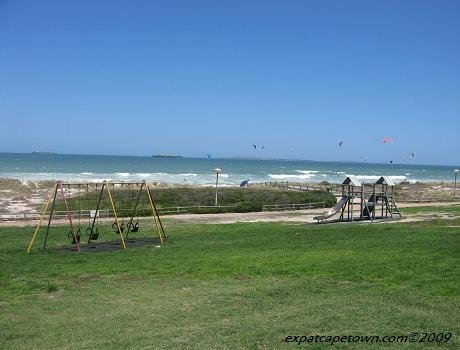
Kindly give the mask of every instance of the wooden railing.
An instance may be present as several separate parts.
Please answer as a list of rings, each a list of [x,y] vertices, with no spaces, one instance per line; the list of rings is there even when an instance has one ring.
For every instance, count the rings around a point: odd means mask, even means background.
[[[394,196],[395,201],[398,203],[420,203],[441,202],[451,202],[460,201],[460,197],[422,197],[418,198],[403,196]]]
[[[333,193],[337,192],[341,192],[341,187],[337,185],[313,185],[305,183],[292,182],[286,181],[271,181],[269,182],[264,182],[264,186],[276,187],[290,190],[303,191],[318,191],[333,192]]]
[[[239,205],[217,206],[211,206],[199,205],[197,206],[178,206],[157,208],[160,215],[176,214],[195,213],[201,211],[209,213],[218,212],[233,212]],[[278,204],[266,204],[262,206],[262,211],[273,211],[296,210],[319,208],[324,208],[326,203],[324,202],[317,202],[313,203],[300,203]],[[25,220],[36,220],[40,218],[41,213],[37,212],[26,212],[28,213],[6,214],[0,214],[0,220],[16,220],[20,221]],[[82,210],[80,211],[72,211],[72,215],[75,221],[80,217],[80,220],[88,220],[91,211],[87,210]],[[99,218],[106,218],[113,217],[112,210],[104,209],[99,211]],[[53,219],[63,219],[67,218],[67,211],[55,211],[53,214]],[[130,209],[119,209],[117,213],[119,217],[130,217],[131,211]]]
[[[325,208],[325,202],[317,202],[315,203],[301,203],[295,204],[297,203],[287,204],[279,204],[267,205],[263,205],[263,211],[273,211],[294,210],[302,210],[316,208]]]

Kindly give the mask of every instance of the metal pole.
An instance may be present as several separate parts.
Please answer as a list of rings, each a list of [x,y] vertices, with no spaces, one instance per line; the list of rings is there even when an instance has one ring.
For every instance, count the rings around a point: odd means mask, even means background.
[[[454,197],[456,197],[456,191],[457,177],[458,171],[455,171],[454,174],[455,174],[454,181]]]
[[[43,247],[44,251],[46,248],[47,242],[50,226],[53,214],[55,210],[55,203],[58,190],[58,184],[56,184],[53,196],[52,204],[48,220],[48,223],[46,232],[45,239]]]
[[[50,204],[52,199],[55,198],[55,194],[57,190],[57,184],[54,188],[53,192],[50,196],[43,209],[42,215],[41,215],[39,223],[36,228],[35,232],[29,245],[27,251],[27,253],[29,253],[35,240],[37,236],[38,231],[39,231],[45,215],[48,207],[49,207]]]
[[[72,212],[68,204],[66,197],[64,193],[64,189],[61,183],[61,182],[58,181],[57,186],[60,190],[61,195],[65,205],[68,219],[70,224],[70,229],[78,251],[80,251],[80,243],[76,233],[75,234],[75,229],[73,223],[72,216]],[[69,186],[69,197],[70,195],[70,184]]]
[[[103,193],[106,183],[104,182],[102,185],[101,190],[98,197],[95,213],[93,219],[91,226],[90,234],[88,238],[88,244],[92,243],[91,242],[91,235],[93,232],[96,221],[99,214],[99,209]],[[97,183],[96,185],[96,192],[97,190]],[[97,195],[97,192],[96,193]]]
[[[119,222],[116,210],[115,204],[110,191],[110,187],[105,181],[104,184],[107,184],[107,191],[112,207],[114,215],[117,228],[120,238],[123,249],[126,249],[126,246],[122,231],[121,230],[121,226]]]
[[[153,217],[159,236],[161,244],[163,244],[163,242],[166,237],[162,223],[157,209],[149,186],[146,186],[146,188],[148,196],[152,211]]]
[[[138,206],[141,194],[143,187],[145,184],[145,182],[143,182],[139,190],[135,204],[133,209],[132,210],[131,217],[127,226],[130,226],[131,226]],[[128,227],[128,230],[126,234],[126,238],[127,238],[130,231]],[[131,198],[129,196],[129,203],[131,202]]]
[[[218,204],[218,178],[219,174],[217,172],[216,175],[216,180],[215,195],[215,206],[219,205]]]

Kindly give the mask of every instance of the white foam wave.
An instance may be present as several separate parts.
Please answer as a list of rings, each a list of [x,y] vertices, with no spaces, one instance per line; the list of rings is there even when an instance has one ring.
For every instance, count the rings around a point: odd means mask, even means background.
[[[316,170],[315,170],[295,170],[295,171],[306,175],[310,175],[315,176],[313,175],[320,172]]]
[[[145,171],[140,173],[117,172],[93,173],[87,171],[71,173],[46,171],[33,173],[25,172],[0,172],[0,178],[13,178],[22,181],[38,181],[49,180],[53,181],[60,180],[66,182],[100,182],[104,181],[121,182],[137,182],[144,180],[151,182],[159,182],[171,184],[182,184],[204,186],[211,185],[215,185],[216,178],[215,174],[211,171],[192,173],[193,172],[181,173],[149,172]],[[323,170],[325,171],[309,170],[298,170],[300,171],[281,170],[277,173],[268,174],[262,170],[257,169],[255,173],[244,172],[244,173],[228,173],[219,175],[219,186],[239,186],[240,182],[248,179],[253,183],[262,183],[268,181],[280,181],[317,182],[325,180],[329,182],[334,182],[341,183],[346,176],[345,171],[352,174],[353,170],[337,171]],[[394,169],[392,175],[389,176],[396,184],[404,181],[413,182],[421,181],[426,182],[442,181],[444,178],[434,175],[430,177],[424,176],[416,171],[412,171],[405,169],[398,174]],[[381,175],[376,171],[369,171],[369,174],[358,174],[358,179],[363,182],[372,183],[376,181]]]
[[[357,175],[358,180],[371,182],[375,182],[377,180],[382,176],[379,175]],[[393,182],[398,183],[405,181],[409,181],[408,180],[406,176],[396,175],[387,175],[387,177],[391,179]],[[347,174],[346,176],[352,176],[348,174]]]
[[[93,179],[88,180],[89,182],[94,183],[98,183],[106,181],[109,182],[113,180],[110,178],[91,178]]]
[[[390,179],[396,182],[401,182],[407,180],[407,177],[406,176],[402,176],[390,175]]]
[[[297,175],[287,174],[269,174],[269,177],[273,179],[308,179],[316,175],[312,174]]]

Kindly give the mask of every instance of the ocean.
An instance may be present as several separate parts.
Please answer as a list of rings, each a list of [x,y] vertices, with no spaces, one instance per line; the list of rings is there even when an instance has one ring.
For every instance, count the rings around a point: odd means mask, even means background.
[[[342,182],[347,175],[355,175],[364,182],[371,182],[383,175],[390,176],[395,182],[408,181],[413,183],[420,182],[454,181],[454,166],[414,165],[409,162],[391,165],[387,164],[340,162],[325,162],[301,160],[275,160],[229,159],[179,158],[163,158],[128,156],[115,156],[31,154],[0,153],[0,178],[12,178],[24,181],[49,180],[60,180],[68,182],[132,181],[164,182],[170,184],[211,185],[216,182],[213,169],[217,167],[224,170],[219,179],[219,185],[239,185],[244,179],[255,183],[275,181],[310,182]]]

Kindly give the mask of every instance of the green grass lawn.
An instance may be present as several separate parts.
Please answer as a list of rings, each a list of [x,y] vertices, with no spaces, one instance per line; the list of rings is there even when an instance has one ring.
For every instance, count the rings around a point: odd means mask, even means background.
[[[0,228],[0,349],[179,349],[262,349],[297,348],[297,344],[286,344],[283,340],[289,335],[408,335],[413,332],[451,332],[453,336],[448,343],[380,344],[335,344],[333,348],[459,348],[460,314],[459,301],[459,281],[460,219],[430,223],[398,224],[363,224],[295,225],[267,223],[175,226],[167,226],[168,242],[161,248],[148,247],[101,253],[41,252],[36,249],[28,256],[24,251],[34,228]],[[67,227],[53,228],[50,244],[56,246],[66,241]],[[304,348],[325,348],[324,344],[304,344]]]
[[[451,205],[449,206],[426,206],[412,207],[402,208],[401,211],[404,214],[431,213],[449,213],[457,215],[460,215],[460,205]]]

